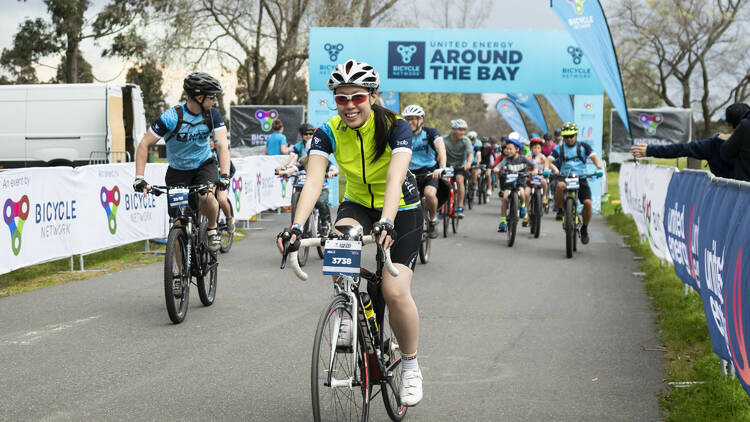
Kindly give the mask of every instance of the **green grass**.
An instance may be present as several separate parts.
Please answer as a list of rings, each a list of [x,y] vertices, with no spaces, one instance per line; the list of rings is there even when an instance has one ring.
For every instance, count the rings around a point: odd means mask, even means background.
[[[722,375],[718,357],[713,352],[700,296],[694,292],[684,296],[683,285],[671,266],[662,265],[651,251],[647,242],[641,242],[635,224],[629,216],[615,213],[616,205],[611,202],[618,199],[618,172],[609,172],[607,176],[610,198],[608,203],[603,204],[603,210],[609,225],[624,236],[625,243],[642,259],[641,271],[645,272],[645,289],[657,314],[656,318],[660,337],[666,349],[665,360],[666,382],[698,381],[703,383],[685,388],[673,388],[667,385],[658,395],[664,419],[670,421],[750,421],[750,399],[737,380]]]
[[[79,255],[74,256],[74,271],[70,273],[69,258],[21,268],[5,274],[0,275],[0,297],[16,294],[48,286],[66,283],[71,281],[84,279],[103,274],[117,271],[136,266],[161,261],[164,255],[151,253],[144,253],[144,241],[140,241],[84,256],[84,272],[80,272],[79,261]],[[163,252],[166,247],[162,244],[151,241],[149,243],[151,252],[159,251]],[[246,231],[237,228],[235,242],[247,235]]]

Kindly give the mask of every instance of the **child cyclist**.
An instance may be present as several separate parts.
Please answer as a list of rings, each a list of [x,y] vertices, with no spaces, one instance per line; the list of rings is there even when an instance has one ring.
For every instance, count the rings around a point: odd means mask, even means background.
[[[543,139],[535,137],[530,140],[531,152],[528,157],[533,161],[537,162],[540,166],[540,168],[544,168],[546,161],[546,157],[542,151],[544,143]],[[544,172],[545,178],[542,179],[543,194],[542,199],[544,205],[547,205],[548,187],[548,183],[546,178],[549,174],[549,170]],[[551,164],[551,169],[555,174],[559,173],[558,168]]]
[[[284,229],[278,236],[277,247],[283,252],[283,240],[288,240],[290,252],[298,248],[303,224],[307,219],[321,191],[329,154],[333,153],[341,171],[346,177],[345,201],[339,206],[335,225],[361,225],[365,231],[378,236],[379,242],[386,249],[390,248],[392,262],[399,271],[397,278],[387,272],[383,273],[382,292],[389,311],[389,321],[400,346],[402,379],[400,390],[401,403],[407,406],[414,406],[422,400],[422,376],[417,359],[419,328],[418,309],[411,295],[410,285],[421,241],[424,219],[415,178],[408,170],[411,157],[412,130],[409,124],[392,112],[377,104],[380,81],[378,73],[369,64],[351,59],[338,65],[330,75],[328,86],[333,92],[338,114],[315,131],[307,165],[307,179],[298,202],[293,225]],[[341,337],[347,332],[343,326],[348,322],[345,318],[342,322]]]
[[[521,172],[526,170],[528,165],[533,168],[533,174],[542,167],[538,161],[533,161],[529,158],[520,154],[522,147],[521,141],[509,138],[506,141],[503,158],[500,162],[494,169],[494,173],[507,172]],[[501,217],[498,232],[506,232],[506,221],[507,203],[511,190],[505,189],[502,194]],[[525,182],[519,179],[519,183],[523,186],[519,191],[521,204],[525,204],[526,200],[530,194],[530,189]],[[525,218],[525,206],[522,205],[520,209],[520,216]]]

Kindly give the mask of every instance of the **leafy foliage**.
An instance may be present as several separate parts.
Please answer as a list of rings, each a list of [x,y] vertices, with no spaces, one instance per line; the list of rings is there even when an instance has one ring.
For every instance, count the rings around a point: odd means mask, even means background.
[[[133,83],[139,85],[143,94],[144,108],[147,122],[152,122],[156,120],[167,107],[162,89],[163,81],[163,72],[159,65],[154,60],[150,60],[130,68],[126,75],[126,82]]]

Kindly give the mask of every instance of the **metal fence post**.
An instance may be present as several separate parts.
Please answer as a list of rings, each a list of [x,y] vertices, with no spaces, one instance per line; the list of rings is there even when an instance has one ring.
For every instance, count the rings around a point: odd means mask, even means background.
[[[150,242],[148,239],[144,241],[144,252],[149,253],[150,251]]]
[[[70,272],[73,272],[74,270],[74,261],[73,256],[72,254],[69,258],[69,264]]]
[[[85,271],[84,266],[84,256],[85,255],[81,254],[79,256],[79,264],[80,270],[81,272]]]

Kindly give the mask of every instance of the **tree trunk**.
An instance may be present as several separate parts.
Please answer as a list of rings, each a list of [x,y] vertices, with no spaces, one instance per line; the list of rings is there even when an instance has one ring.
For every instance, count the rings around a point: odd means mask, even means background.
[[[65,64],[65,83],[78,83],[78,48],[79,42],[77,38],[69,35],[66,49]]]

